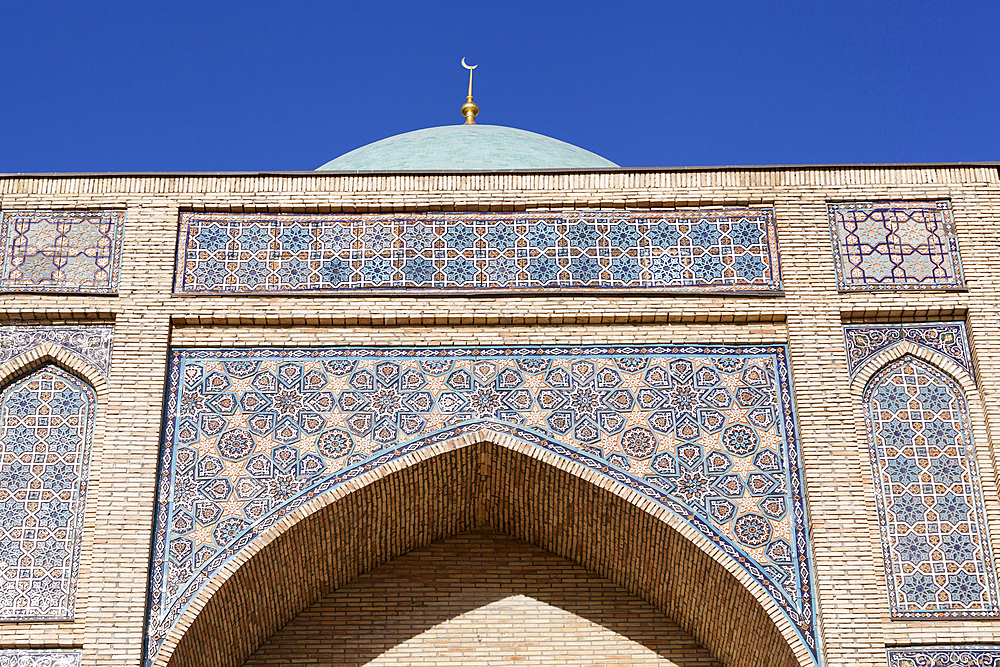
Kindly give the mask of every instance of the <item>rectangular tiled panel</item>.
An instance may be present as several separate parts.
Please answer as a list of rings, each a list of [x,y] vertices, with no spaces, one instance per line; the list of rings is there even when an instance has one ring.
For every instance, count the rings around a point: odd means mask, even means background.
[[[0,650],[0,667],[79,667],[81,663],[81,651],[47,650]]]
[[[949,201],[920,202],[884,201],[880,202],[828,204],[828,214],[839,289],[846,291],[868,291],[962,289],[964,285],[957,242]]]
[[[51,211],[23,210],[19,211],[4,211],[0,217],[0,246],[3,250],[3,262],[0,277],[0,291],[21,292],[77,292],[99,294],[117,292],[121,249],[121,236],[125,215],[124,211]]]
[[[182,213],[175,288],[177,292],[210,293],[278,293],[311,292],[366,293],[421,291],[434,293],[640,290],[656,292],[772,292],[782,289],[773,210],[745,208],[724,210],[622,211],[575,210],[485,213],[329,214],[325,215]]]
[[[893,649],[887,651],[887,667],[1000,667],[1000,645],[936,645]]]

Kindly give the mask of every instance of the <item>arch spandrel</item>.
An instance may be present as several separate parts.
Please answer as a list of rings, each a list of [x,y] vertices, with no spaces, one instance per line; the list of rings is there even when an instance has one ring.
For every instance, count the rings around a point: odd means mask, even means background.
[[[818,662],[812,578],[794,413],[785,347],[652,347],[640,348],[336,348],[260,350],[174,350],[172,357],[147,629],[147,664],[156,664],[163,643],[170,652],[181,628],[198,614],[221,571],[231,572],[256,540],[270,541],[314,500],[353,489],[440,444],[489,431],[519,444],[534,456],[552,457],[559,467],[584,471],[599,484],[667,515],[681,531],[710,550],[750,588],[761,590],[763,600],[794,633],[810,660]]]

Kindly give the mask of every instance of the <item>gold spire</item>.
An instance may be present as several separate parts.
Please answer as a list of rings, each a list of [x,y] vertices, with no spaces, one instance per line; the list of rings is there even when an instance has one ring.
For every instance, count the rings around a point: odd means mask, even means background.
[[[469,87],[466,102],[461,108],[461,112],[465,118],[465,125],[475,125],[475,118],[479,112],[479,107],[473,102],[472,85],[473,71],[478,65],[471,66],[467,65],[463,56],[461,63],[463,67],[469,70]]]

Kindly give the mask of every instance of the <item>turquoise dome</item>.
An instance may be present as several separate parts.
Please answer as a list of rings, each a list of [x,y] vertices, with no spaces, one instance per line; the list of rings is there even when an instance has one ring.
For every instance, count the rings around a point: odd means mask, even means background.
[[[347,153],[321,166],[316,170],[331,171],[367,171],[482,170],[515,169],[562,169],[613,168],[619,166],[592,152],[546,136],[524,130],[494,125],[454,125],[423,129],[397,135],[372,143]]]

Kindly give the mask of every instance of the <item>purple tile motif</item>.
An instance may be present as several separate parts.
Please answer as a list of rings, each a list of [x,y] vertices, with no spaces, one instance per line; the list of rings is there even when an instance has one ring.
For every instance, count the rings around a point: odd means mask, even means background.
[[[106,379],[109,375],[113,340],[113,325],[49,326],[15,326],[0,326],[0,366],[23,354],[43,344],[49,343],[63,349],[82,360],[100,372]]]
[[[974,377],[965,324],[961,322],[942,322],[938,323],[850,325],[844,327],[845,342],[847,353],[850,378],[873,357],[885,350],[906,341],[939,353],[946,357],[968,372],[970,377]]]
[[[45,650],[0,650],[0,667],[79,667],[81,663],[81,651]]]
[[[949,201],[924,202],[886,201],[881,202],[828,204],[828,214],[839,289],[845,291],[943,290],[965,289]]]
[[[0,394],[0,600],[0,621],[51,620],[73,620],[88,470],[94,421],[94,394],[88,385],[57,368],[48,364],[6,386]]]
[[[117,292],[125,211],[27,211],[4,211],[0,217],[0,247],[3,251],[0,291],[17,292],[44,292],[113,294]]]
[[[887,667],[1000,667],[1000,645],[939,645],[891,649],[887,651]]]
[[[147,632],[146,665],[152,664],[163,642],[192,600],[225,563],[289,512],[361,474],[430,445],[472,432],[492,430],[579,462],[672,511],[713,543],[766,590],[800,634],[818,664],[812,579],[796,426],[785,347],[533,347],[182,349],[172,351],[160,476]]]
[[[864,393],[865,414],[889,600],[890,615],[894,618],[999,618],[996,571],[987,532],[982,492],[979,480],[965,398],[956,382],[924,361],[906,355],[873,375]]]
[[[393,292],[476,293],[558,291],[593,292],[623,290],[709,293],[781,291],[781,284],[773,210],[745,208],[724,210],[666,211],[608,211],[578,210],[481,213],[328,214],[324,215],[181,213],[175,290],[179,292],[240,294],[318,292],[377,293]]]

